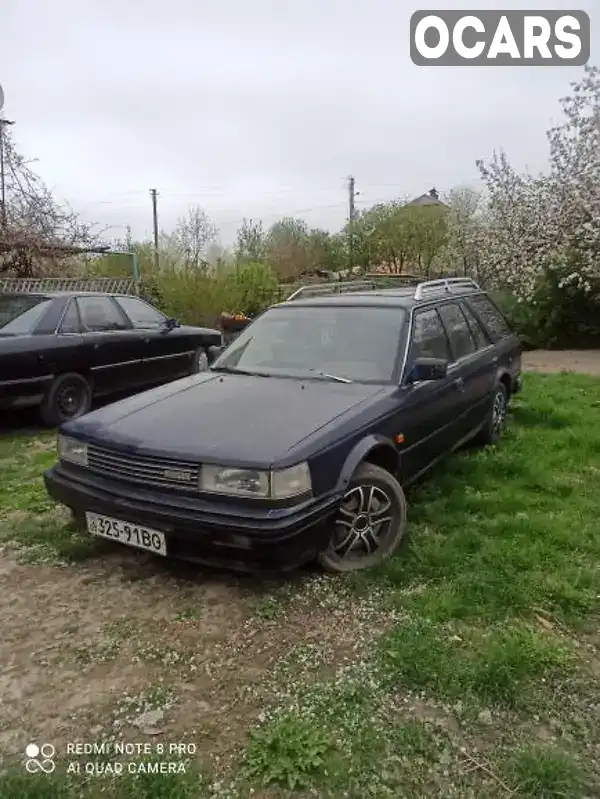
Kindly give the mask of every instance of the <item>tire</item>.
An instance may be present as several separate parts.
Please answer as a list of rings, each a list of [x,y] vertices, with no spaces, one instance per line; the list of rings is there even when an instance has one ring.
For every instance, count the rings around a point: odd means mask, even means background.
[[[77,373],[67,373],[56,377],[42,401],[40,412],[42,420],[48,426],[57,427],[64,423],[80,417],[89,411],[91,407],[93,394],[89,380]]]
[[[404,493],[398,482],[387,470],[365,461],[356,470],[336,516],[332,523],[332,533],[328,548],[318,555],[317,560],[320,566],[327,571],[335,573],[344,573],[373,567],[381,563],[395,553],[403,539],[407,524],[407,508]],[[375,502],[382,503],[373,510]],[[377,524],[377,516],[384,516]]]
[[[207,370],[209,366],[209,360],[208,355],[204,348],[198,348],[193,354],[190,369],[190,375],[198,374]]]
[[[484,446],[494,445],[500,440],[505,424],[508,407],[508,393],[506,388],[503,383],[498,383],[495,388],[491,404],[483,427],[474,440],[475,443]]]

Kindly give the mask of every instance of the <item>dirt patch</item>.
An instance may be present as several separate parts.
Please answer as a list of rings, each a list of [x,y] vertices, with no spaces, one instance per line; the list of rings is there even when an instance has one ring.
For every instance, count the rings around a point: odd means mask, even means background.
[[[574,350],[554,351],[539,350],[523,353],[523,370],[547,373],[574,372],[583,373],[595,376],[600,376],[600,350]]]
[[[276,682],[308,676],[316,679],[359,656],[387,624],[379,601],[365,602],[343,596],[324,575],[309,575],[296,583],[266,586],[255,579],[209,575],[134,553],[118,551],[86,565],[28,566],[17,563],[4,552],[4,567],[0,573],[0,694],[4,711],[0,726],[0,759],[19,757],[31,741],[52,742],[60,756],[68,743],[120,739],[127,741],[156,740],[157,731],[140,729],[138,721],[148,711],[159,713],[160,741],[193,741],[205,760],[231,761],[244,743],[249,729],[259,721],[262,710],[272,701]]]

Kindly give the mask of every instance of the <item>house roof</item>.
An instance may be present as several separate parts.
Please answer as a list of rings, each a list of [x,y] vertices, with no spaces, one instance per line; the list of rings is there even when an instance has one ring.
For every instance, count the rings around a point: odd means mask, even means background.
[[[441,201],[437,196],[433,196],[431,192],[419,196],[408,203],[408,205],[429,206],[445,206],[446,204]]]

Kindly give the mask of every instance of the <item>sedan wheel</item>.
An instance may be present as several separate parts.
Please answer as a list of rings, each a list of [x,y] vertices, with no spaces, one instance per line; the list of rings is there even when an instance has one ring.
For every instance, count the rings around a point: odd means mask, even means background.
[[[74,373],[68,373],[56,378],[43,400],[40,411],[44,423],[51,426],[57,426],[68,421],[75,419],[89,411],[92,403],[92,390],[89,382],[84,376]]]
[[[401,486],[389,472],[373,464],[363,463],[357,471],[343,499],[332,526],[332,535],[327,549],[318,556],[319,564],[329,572],[347,572],[371,567],[380,563],[396,551],[404,535],[406,527],[406,502]]]

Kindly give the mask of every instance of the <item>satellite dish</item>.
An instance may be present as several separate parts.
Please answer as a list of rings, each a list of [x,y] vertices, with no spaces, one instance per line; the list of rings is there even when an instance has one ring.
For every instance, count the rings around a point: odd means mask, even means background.
[[[0,84],[0,110],[1,112],[4,105],[4,92],[2,87]]]

